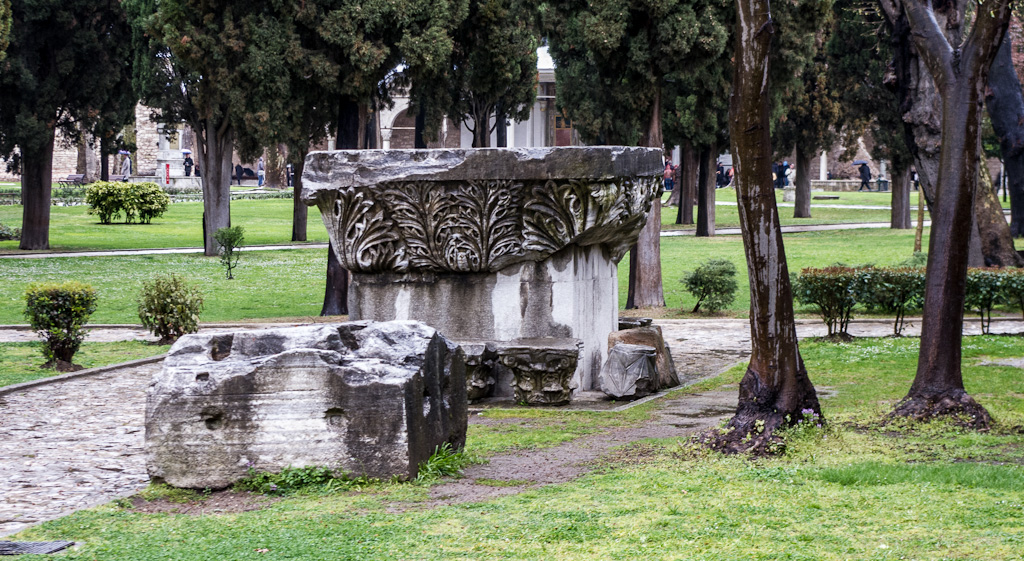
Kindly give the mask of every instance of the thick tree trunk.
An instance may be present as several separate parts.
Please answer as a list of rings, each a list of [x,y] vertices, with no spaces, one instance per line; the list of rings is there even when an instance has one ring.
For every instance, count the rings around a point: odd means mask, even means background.
[[[204,120],[194,126],[201,165],[204,212],[204,253],[208,256],[218,255],[219,249],[214,237],[217,229],[231,227],[230,206],[230,183],[232,171],[233,129],[227,121]]]
[[[428,146],[424,136],[426,124],[426,107],[422,101],[421,101],[415,117],[414,144],[414,148],[419,149],[426,149]]]
[[[360,104],[355,100],[348,98],[342,98],[339,102],[339,109],[338,128],[336,144],[337,149],[341,150],[352,149],[360,149],[360,144],[361,131],[360,124]]]
[[[797,167],[795,181],[795,199],[794,218],[811,218],[811,179],[810,174],[813,155],[813,151],[809,151],[798,145],[796,151],[796,163]]]
[[[910,198],[910,191],[911,185],[909,169],[899,170],[893,169],[891,174],[892,180],[891,189],[891,229],[907,229],[911,228]]]
[[[109,142],[106,137],[105,137],[100,140],[100,181],[109,181]]]
[[[681,162],[675,189],[680,190],[680,201],[677,214],[676,224],[694,224],[693,209],[695,202],[698,162],[698,156],[691,142],[687,140],[681,147]]]
[[[984,257],[984,265],[988,267],[1019,267],[1024,264],[1015,248],[1013,239],[1003,213],[1000,201],[992,185],[991,175],[985,160],[981,159],[978,164],[979,172],[979,185],[976,190],[975,201],[975,219],[978,230],[981,252]]]
[[[332,243],[329,242],[327,272],[324,301],[320,316],[331,316],[348,314],[347,295],[348,295],[349,275],[348,271],[341,266]]]
[[[51,128],[48,140],[37,152],[22,148],[22,189],[23,211],[22,231],[19,248],[23,250],[42,250],[49,249],[49,231],[52,182],[52,165],[55,133]]]
[[[660,246],[661,216],[661,194],[660,189],[650,210],[646,224],[641,231],[636,244],[635,259],[636,266],[635,275],[635,285],[632,291],[634,296],[632,303],[636,308],[664,307],[665,303],[662,282]],[[663,148],[664,143],[662,138],[661,125],[660,94],[656,94],[650,117],[648,129],[644,137],[644,146]]]
[[[309,150],[304,150],[295,154],[295,157],[291,158],[292,162],[294,175],[293,186],[293,214],[292,241],[307,241],[308,206],[304,202],[301,197],[302,185],[302,175],[304,168],[304,160]]]
[[[988,82],[987,109],[995,132],[999,137],[1001,151],[1005,167],[1005,174],[1010,195],[1011,213],[1010,230],[1013,237],[1024,237],[1024,97],[1019,79],[1012,63],[1010,34],[1007,33],[991,67]]]
[[[778,211],[771,176],[768,65],[772,28],[767,0],[738,0],[735,47],[733,89],[730,100],[730,131],[741,229],[748,269],[751,301],[750,316],[752,350],[747,370],[740,384],[738,409],[729,423],[730,432],[719,437],[717,447],[727,451],[755,450],[766,451],[776,429],[797,423],[808,410],[820,415],[820,406],[799,352],[794,320],[791,291]]]
[[[940,22],[931,6],[918,0],[904,0],[903,11],[912,28],[912,38],[922,64],[926,64],[933,88],[941,94],[941,127],[938,164],[934,169],[934,197],[931,206],[932,219],[918,367],[914,381],[907,395],[896,407],[892,414],[920,419],[941,415],[962,414],[973,427],[987,427],[991,420],[986,410],[965,392],[961,373],[963,312],[970,237],[963,234],[972,230],[980,153],[981,105],[988,71],[1004,34],[1009,17],[1009,0],[998,0],[975,15],[974,27],[966,40],[962,39],[963,4],[946,5]],[[964,42],[953,56],[946,33],[957,43]],[[892,20],[893,7],[883,4]]]
[[[495,132],[496,134],[496,147],[500,147],[503,148],[508,147],[507,132],[507,121],[503,111],[503,104],[499,101],[496,106],[495,116],[496,120]]]
[[[717,159],[717,146],[713,145],[701,151],[699,167],[696,236],[701,237],[710,237],[715,235],[715,209],[716,181],[715,166]]]

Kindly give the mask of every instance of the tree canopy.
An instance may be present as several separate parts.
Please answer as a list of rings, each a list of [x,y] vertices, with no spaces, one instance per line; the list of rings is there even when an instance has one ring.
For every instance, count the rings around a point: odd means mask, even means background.
[[[0,0],[0,62],[6,57],[6,50],[9,43],[9,36],[11,28],[11,6],[9,0]]]

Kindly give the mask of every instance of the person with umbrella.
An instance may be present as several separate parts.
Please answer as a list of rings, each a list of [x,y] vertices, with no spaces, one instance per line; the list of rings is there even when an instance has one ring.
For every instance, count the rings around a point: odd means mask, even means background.
[[[854,160],[853,165],[859,165],[859,173],[861,180],[861,184],[857,191],[860,192],[866,188],[867,191],[871,191],[870,184],[871,176],[871,172],[866,161],[860,160]]]
[[[118,152],[125,157],[122,161],[120,173],[125,177],[125,181],[131,175],[132,163],[130,157],[130,151],[122,150]]]
[[[184,157],[183,165],[186,178],[191,176],[192,169],[194,166],[194,161],[191,157],[191,151],[186,149],[187,150],[182,150]]]

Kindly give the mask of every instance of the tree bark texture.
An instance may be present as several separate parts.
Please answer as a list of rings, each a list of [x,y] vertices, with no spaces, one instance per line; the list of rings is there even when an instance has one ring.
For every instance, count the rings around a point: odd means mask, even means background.
[[[100,181],[109,181],[109,142],[105,137],[100,140]]]
[[[910,174],[909,169],[899,170],[893,169],[891,176],[892,180],[891,187],[891,229],[911,229],[910,196],[911,185]]]
[[[204,212],[204,253],[208,256],[218,255],[220,249],[213,236],[218,229],[231,227],[230,208],[230,182],[232,173],[233,129],[226,119],[219,120],[207,119],[195,125],[199,159],[201,163]]]
[[[716,179],[715,166],[717,158],[717,147],[713,145],[701,150],[699,167],[696,236],[701,237],[710,237],[715,235],[715,211]]]
[[[750,295],[751,354],[747,370],[740,384],[739,402],[735,416],[729,422],[730,432],[718,438],[718,447],[727,451],[755,450],[763,452],[772,441],[775,429],[791,425],[803,418],[802,412],[809,409],[820,416],[820,406],[799,352],[795,326],[789,277],[771,173],[768,73],[769,53],[773,29],[767,0],[736,0],[737,14],[733,87],[731,96],[729,121],[740,223],[749,277]]]
[[[41,250],[50,249],[48,241],[52,187],[52,167],[55,133],[51,128],[48,141],[44,143],[38,152],[22,149],[22,191],[23,211],[22,232],[19,245],[20,250]]]
[[[1009,0],[995,0],[978,11],[970,36],[960,45],[961,29],[955,6],[947,6],[943,16],[951,16],[951,21],[939,22],[931,5],[917,0],[903,0],[902,8],[912,32],[911,36],[920,60],[930,74],[934,91],[940,95],[941,110],[938,165],[929,169],[934,195],[931,210],[932,217],[918,368],[908,395],[895,407],[894,414],[919,419],[948,414],[965,414],[972,426],[987,427],[991,420],[986,410],[964,391],[961,367],[962,324],[970,237],[964,234],[971,231],[978,177],[977,167],[980,155],[981,105],[988,71],[1009,21]],[[889,14],[896,9],[889,0],[883,0],[883,6]]]
[[[979,177],[979,184],[975,196],[975,219],[979,235],[979,240],[982,245],[981,252],[984,257],[984,265],[990,267],[1019,267],[1024,264],[1015,248],[1013,239],[1005,219],[1001,204],[993,186],[990,172],[983,157],[978,161]]]
[[[999,138],[1006,179],[1010,196],[1011,213],[1010,232],[1013,237],[1024,237],[1024,98],[1019,78],[1013,66],[1011,55],[1012,49],[1010,34],[1006,34],[991,67],[988,82],[989,87],[986,98],[988,112],[995,132]]]
[[[908,130],[907,141],[914,155],[915,168],[919,175],[920,184],[930,211],[935,203],[940,171],[943,145],[943,97],[935,78],[920,50],[920,43],[911,32],[911,24],[904,7],[910,6],[917,0],[881,0],[882,7],[893,28],[894,68],[897,78],[903,118]],[[959,34],[964,20],[963,0],[951,0],[942,4],[941,9],[931,11],[937,26],[941,31],[936,38],[945,38],[948,50],[950,42],[960,42]],[[975,241],[974,247],[983,251],[994,247],[1004,239],[1000,236],[987,243]],[[987,223],[998,224],[994,213],[988,208],[978,211],[992,213],[981,218]],[[999,259],[987,253],[974,259],[977,264]],[[998,250],[1001,255],[1014,249],[1005,245]]]
[[[424,136],[426,125],[426,107],[422,101],[421,101],[415,117],[414,142],[414,148],[419,149],[426,149],[428,146]]]
[[[307,153],[305,150],[296,154],[296,157],[292,159],[292,163],[294,175],[293,186],[293,214],[292,241],[307,241],[308,207],[301,198],[302,184],[302,175],[304,168],[304,160]]]
[[[681,148],[681,159],[676,188],[680,191],[680,201],[677,214],[676,224],[694,224],[693,210],[694,206],[697,180],[698,158],[697,152],[690,141],[686,141]]]
[[[348,314],[348,306],[347,302],[349,278],[349,272],[341,266],[332,243],[329,243],[326,282],[324,300],[320,316],[328,316],[343,315]]]
[[[660,190],[653,203],[645,225],[639,235],[631,260],[631,265],[636,262],[635,279],[632,304],[637,308],[664,307],[665,303],[662,281],[660,246],[661,216],[661,194]],[[651,113],[648,129],[644,137],[644,146],[663,148],[664,144],[661,131],[660,94],[656,94]]]
[[[810,175],[812,159],[814,155],[814,151],[809,151],[798,145],[796,149],[796,160],[795,195],[794,218],[811,218],[811,179]]]

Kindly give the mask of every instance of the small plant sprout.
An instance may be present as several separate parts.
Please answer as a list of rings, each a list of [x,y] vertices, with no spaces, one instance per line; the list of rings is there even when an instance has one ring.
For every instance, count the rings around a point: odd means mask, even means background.
[[[215,240],[220,248],[220,260],[226,269],[226,279],[234,279],[232,271],[237,266],[240,256],[240,250],[244,241],[244,230],[242,226],[234,226],[236,227],[221,228],[216,231],[214,235]]]

